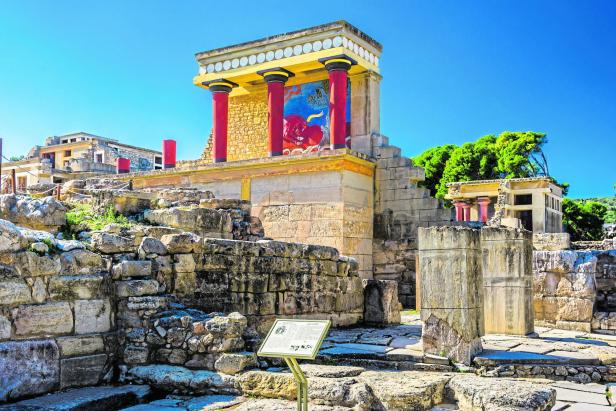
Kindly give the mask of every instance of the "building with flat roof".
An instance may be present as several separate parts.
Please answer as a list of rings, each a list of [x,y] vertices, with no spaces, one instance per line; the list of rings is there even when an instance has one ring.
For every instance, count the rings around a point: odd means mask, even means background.
[[[82,132],[78,132],[59,136],[47,137],[43,146],[34,146],[22,160],[2,163],[3,192],[11,191],[12,183],[12,174],[14,169],[16,176],[16,188],[20,191],[26,191],[27,187],[37,184],[46,183],[60,183],[70,180],[108,174],[116,174],[118,157],[130,160],[130,171],[148,171],[162,168],[162,152],[134,146],[119,142],[118,140]]]
[[[451,200],[456,208],[456,221],[478,221],[485,222],[496,216],[500,219],[501,224],[514,227],[522,227],[535,233],[558,233],[563,232],[562,215],[562,203],[563,189],[548,177],[524,178],[455,182],[447,184],[448,192],[445,198]]]

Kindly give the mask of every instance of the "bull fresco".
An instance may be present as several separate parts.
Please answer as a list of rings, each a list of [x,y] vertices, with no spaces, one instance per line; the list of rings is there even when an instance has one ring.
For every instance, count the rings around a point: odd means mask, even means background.
[[[325,80],[285,87],[285,92],[283,144],[283,154],[287,155],[293,153],[317,151],[328,148],[330,143],[329,130],[329,80]],[[350,95],[347,100],[347,136],[349,135],[350,125]],[[351,138],[347,137],[348,146]],[[350,84],[347,89],[350,94]]]

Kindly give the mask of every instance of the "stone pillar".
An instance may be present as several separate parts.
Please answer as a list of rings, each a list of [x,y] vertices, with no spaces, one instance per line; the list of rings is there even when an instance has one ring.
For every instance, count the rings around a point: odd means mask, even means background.
[[[479,221],[485,223],[487,222],[488,218],[488,207],[490,203],[490,199],[487,197],[480,197],[476,200],[479,206]]]
[[[171,139],[163,140],[163,148],[162,152],[163,158],[163,169],[175,168],[176,164],[176,141]]]
[[[467,221],[465,222],[471,221],[470,218],[470,208],[471,208],[470,204],[466,203],[462,203],[461,208],[462,206],[463,212],[463,221]]]
[[[228,117],[228,98],[232,88],[238,84],[222,79],[202,83],[212,92],[213,128],[213,163],[226,162],[227,158]]]
[[[295,75],[289,71],[279,67],[271,69],[257,72],[263,76],[268,86],[268,150],[269,156],[278,156],[282,155],[283,149],[283,130],[284,108],[284,85],[290,76]]]
[[[480,242],[480,231],[462,226],[445,226],[441,227],[418,228],[419,267],[421,294],[421,319],[423,324],[422,337],[423,348],[426,353],[446,356],[455,362],[470,365],[473,357],[482,351],[481,338],[484,326]]]
[[[325,66],[329,73],[330,93],[329,99],[330,122],[330,141],[331,149],[346,148],[346,143],[347,130],[346,123],[347,90],[348,72],[352,65],[356,64],[356,61],[345,55],[339,55],[318,60]]]
[[[464,221],[463,208],[463,206],[464,202],[459,201],[455,201],[454,203],[455,209],[455,213],[456,221],[459,222]]]
[[[398,282],[394,280],[385,280],[363,279],[364,296],[364,322],[370,324],[376,325],[399,324],[401,320],[400,305],[398,298]]]
[[[482,227],[481,232],[482,262],[484,299],[485,332],[491,334],[525,335],[534,332],[533,282],[532,259],[532,233],[525,230],[502,227]]]
[[[116,170],[117,174],[122,174],[131,172],[130,171],[130,160],[131,159],[119,157],[121,158],[117,158],[116,165]]]
[[[373,71],[367,71],[349,76],[351,90],[350,93],[350,110],[351,128],[350,132],[352,149],[373,157],[372,145],[373,145],[372,136],[380,134],[380,82],[382,77],[377,73]]]

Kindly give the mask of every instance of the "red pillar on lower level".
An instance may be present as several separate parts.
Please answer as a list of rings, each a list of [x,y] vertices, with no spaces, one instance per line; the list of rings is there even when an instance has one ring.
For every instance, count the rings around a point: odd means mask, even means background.
[[[176,141],[171,139],[163,140],[163,147],[162,151],[163,157],[163,168],[166,169],[171,168],[175,168],[176,164]]]
[[[267,83],[268,89],[268,148],[269,156],[280,156],[283,152],[284,91],[284,86],[289,77],[295,75],[287,70],[280,67],[256,72],[262,75]]]
[[[464,221],[463,218],[463,205],[464,203],[460,201],[456,201],[454,202],[455,210],[455,217],[457,222]]]
[[[121,158],[117,158],[116,168],[117,174],[122,174],[131,172],[130,171],[130,159],[126,158],[123,158],[119,157]]]
[[[329,98],[330,124],[330,143],[332,149],[345,148],[346,144],[347,129],[346,124],[347,93],[348,71],[356,62],[346,55],[342,55],[325,58],[318,61],[324,64],[329,73],[329,90],[330,94]]]
[[[487,222],[488,218],[488,207],[490,203],[490,199],[486,197],[481,197],[477,199],[477,202],[479,206],[479,221],[485,223]]]
[[[229,94],[234,86],[238,85],[223,79],[203,83],[203,85],[209,88],[212,93],[213,127],[213,160],[215,163],[227,161],[228,118],[228,104]]]
[[[470,204],[466,203],[464,203],[462,204],[463,212],[463,221],[467,222],[470,221]]]

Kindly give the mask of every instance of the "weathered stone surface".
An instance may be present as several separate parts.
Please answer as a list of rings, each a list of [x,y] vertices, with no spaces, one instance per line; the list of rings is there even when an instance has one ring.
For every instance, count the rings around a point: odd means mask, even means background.
[[[0,305],[16,305],[29,303],[31,300],[31,293],[30,289],[24,280],[20,278],[4,278],[0,280]]]
[[[70,333],[73,329],[73,315],[69,303],[65,302],[58,302],[39,305],[22,305],[17,309],[14,322],[16,335],[54,335]]]
[[[458,400],[460,409],[477,410],[498,410],[507,411],[530,410],[550,410],[555,403],[556,393],[554,389],[548,386],[522,381],[485,378],[473,375],[455,375],[447,385],[447,390],[450,396]]]
[[[400,323],[400,304],[398,300],[398,282],[391,280],[369,280],[363,279],[364,295],[364,322],[371,324],[396,324]]]
[[[15,267],[22,277],[49,276],[57,275],[60,272],[61,268],[60,260],[58,256],[47,256],[49,255],[39,256],[37,253],[29,251],[26,251],[16,254],[16,263]]]
[[[0,400],[3,401],[45,393],[58,388],[60,375],[59,358],[59,350],[54,340],[29,340],[27,341],[15,341],[0,343]]]
[[[481,233],[484,316],[485,333],[493,334],[525,335],[533,332],[534,326],[532,252],[531,233],[525,230],[502,227],[482,227]]]
[[[307,377],[337,378],[348,377],[354,377],[359,375],[366,370],[361,367],[332,365],[310,364],[301,364],[301,369]]]
[[[214,366],[216,370],[225,374],[234,375],[248,368],[257,367],[257,358],[255,353],[249,352],[242,352],[240,353],[223,353],[216,361]]]
[[[106,363],[108,357],[104,354],[96,354],[87,356],[62,359],[60,363],[60,388],[76,387],[92,385],[96,385],[100,382]]]
[[[0,315],[0,340],[10,339],[12,332],[11,323],[9,319],[6,316]]]
[[[115,281],[116,295],[118,297],[125,297],[138,296],[153,295],[158,293],[159,283],[154,280],[128,280],[124,281]]]
[[[60,258],[62,269],[62,274],[65,275],[91,274],[95,274],[105,270],[105,265],[101,256],[101,255],[87,250],[75,249],[61,254]]]
[[[541,251],[549,251],[566,250],[570,248],[570,237],[569,233],[533,233],[533,246],[534,250]]]
[[[86,299],[96,298],[107,293],[108,287],[105,281],[105,277],[101,275],[75,275],[73,276],[62,275],[49,278],[48,290],[51,300],[63,300]]]
[[[0,195],[0,218],[8,220],[18,225],[34,229],[40,229],[50,231],[54,231],[66,224],[66,207],[58,200],[50,196],[39,199],[35,199],[25,196],[9,194]]]
[[[484,327],[482,285],[483,287],[480,253],[480,231],[465,227],[447,226],[445,227],[419,228],[419,248],[421,300],[421,319],[423,323],[422,341],[424,353],[446,356],[455,361],[470,365],[474,355],[481,352],[481,337]]]
[[[295,399],[296,395],[296,384],[293,376],[289,373],[274,373],[263,371],[250,371],[241,375],[238,380],[241,391],[244,395],[271,398]]]
[[[358,376],[357,380],[364,383],[370,387],[375,396],[385,409],[398,410],[414,409],[421,410],[428,409],[432,406],[441,403],[444,397],[444,392],[445,384],[449,381],[450,375],[446,374],[425,372],[409,371],[394,372],[380,371],[367,371]]]
[[[134,251],[134,242],[129,238],[105,232],[94,232],[92,235],[92,245],[95,249],[105,254],[122,253]]]
[[[36,278],[32,286],[32,298],[35,303],[40,303],[44,302],[47,296],[47,288],[44,282],[41,278]]]
[[[20,250],[26,247],[27,241],[18,229],[12,222],[0,218],[0,254],[10,252],[15,252]]]
[[[151,395],[151,390],[149,386],[145,385],[126,385],[122,386],[110,386],[88,387],[69,390],[35,398],[21,401],[14,404],[16,410],[41,411],[47,410],[80,411],[84,410],[91,411],[106,411],[130,406],[143,401]]]
[[[164,255],[168,254],[168,250],[164,243],[162,243],[159,239],[152,237],[144,237],[139,247],[139,251],[140,255],[147,255],[151,254]]]
[[[139,366],[131,368],[127,374],[127,380],[146,383],[158,389],[166,392],[189,393],[193,393],[202,394],[207,392],[212,393],[225,393],[234,394],[238,393],[235,382],[235,378],[231,376],[203,370],[190,370],[184,367],[167,365],[150,365],[146,366]]]
[[[111,328],[111,306],[109,300],[78,300],[74,302],[75,316],[75,334],[82,334],[102,332],[108,332]]]
[[[201,238],[195,234],[188,232],[183,233],[164,235],[161,239],[161,241],[172,254],[185,253],[191,253],[196,250],[199,246],[201,242]]]
[[[190,273],[195,271],[196,265],[194,258],[192,254],[174,254],[174,270],[179,273]]]
[[[104,351],[104,344],[102,336],[98,335],[94,335],[90,336],[69,336],[57,338],[56,340],[61,352],[62,357],[68,357],[98,353]]]
[[[122,278],[141,277],[146,277],[152,275],[152,265],[151,261],[145,260],[140,260],[132,261],[126,260],[128,261],[123,261],[113,266],[112,271],[113,278],[118,279]]]
[[[127,345],[124,350],[123,356],[124,362],[130,365],[139,364],[144,364],[148,362],[149,354],[149,350],[147,347],[131,345]]]

